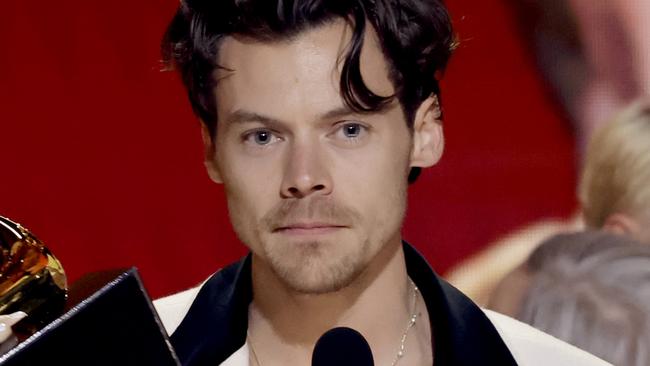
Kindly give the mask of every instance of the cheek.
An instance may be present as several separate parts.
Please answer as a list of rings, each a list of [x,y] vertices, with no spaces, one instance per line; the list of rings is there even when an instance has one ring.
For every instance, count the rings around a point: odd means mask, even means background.
[[[217,149],[217,164],[221,173],[224,185],[228,194],[238,195],[237,199],[253,199],[257,201],[265,197],[276,197],[278,193],[277,190],[273,196],[270,191],[278,186],[279,174],[279,152],[274,152],[270,154],[256,156],[245,152],[243,146],[232,143],[222,145],[221,149]]]
[[[272,188],[271,180],[269,178],[259,174],[261,172],[254,169],[245,169],[250,170],[250,174],[240,174],[234,175],[228,174],[224,175],[224,186],[228,200],[228,204],[232,214],[248,215],[251,220],[258,219],[264,215],[273,204],[273,199],[278,196],[277,191]]]
[[[373,184],[375,186],[373,204],[374,202],[377,218],[376,227],[384,227],[390,231],[400,230],[406,208],[406,201],[407,179],[409,168],[409,159],[410,151],[406,145],[398,144],[392,144],[393,148],[382,151],[383,155],[378,152],[379,156]]]
[[[261,184],[251,184],[252,182],[246,182],[235,180],[230,180],[224,179],[224,185],[226,192],[229,216],[232,226],[240,241],[256,253],[260,247],[260,243],[262,235],[260,222],[262,217],[270,210],[272,204],[264,200],[270,195],[262,191],[265,185]]]
[[[335,191],[342,202],[354,206],[359,210],[363,210],[369,225],[394,224],[388,221],[399,221],[402,216],[400,212],[404,210],[407,184],[409,149],[404,145],[386,143],[384,144],[376,144],[371,148],[347,156],[338,160],[337,165],[341,167],[336,169],[338,179],[335,179]]]
[[[227,198],[230,217],[234,228],[244,242],[250,243],[253,235],[258,236],[252,232],[257,229],[259,220],[273,207],[279,195],[277,167],[272,162],[267,160],[242,158],[237,154],[228,154],[228,152],[218,152],[221,158],[218,162]]]

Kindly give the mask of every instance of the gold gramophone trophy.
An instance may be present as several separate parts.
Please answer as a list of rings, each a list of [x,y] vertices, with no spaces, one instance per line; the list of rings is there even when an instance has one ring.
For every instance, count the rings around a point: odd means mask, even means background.
[[[24,227],[0,216],[0,366],[65,365],[181,366],[181,364],[172,347],[167,334],[135,267],[127,269],[114,269],[88,273],[74,282],[69,293],[65,274],[60,263],[42,243]]]
[[[47,247],[23,226],[1,216],[0,217],[0,354],[5,352],[19,341],[29,336],[63,313],[67,294],[67,282],[65,273],[59,261],[55,258]],[[11,335],[11,327],[15,321],[19,323],[14,326],[15,335]]]

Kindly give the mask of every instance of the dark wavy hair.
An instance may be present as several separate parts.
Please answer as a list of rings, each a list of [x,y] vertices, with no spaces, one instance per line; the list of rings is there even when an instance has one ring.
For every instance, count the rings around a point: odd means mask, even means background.
[[[265,42],[288,39],[307,29],[316,27],[339,18],[347,20],[352,28],[352,38],[345,54],[340,81],[340,90],[345,103],[354,111],[364,113],[380,110],[397,96],[405,114],[408,126],[412,127],[415,112],[422,101],[434,93],[440,99],[439,79],[456,44],[449,15],[441,0],[182,0],[180,5],[165,34],[161,46],[163,61],[167,69],[177,69],[187,90],[193,110],[204,123],[213,137],[216,132],[216,102],[213,92],[217,82],[213,76],[214,69],[224,68],[217,63],[220,41],[228,35],[239,35]],[[360,56],[367,22],[373,27],[378,36],[390,68],[390,77],[396,91],[393,96],[380,96],[371,91],[363,81],[360,69]],[[420,173],[418,168],[411,170],[408,181],[414,181]]]

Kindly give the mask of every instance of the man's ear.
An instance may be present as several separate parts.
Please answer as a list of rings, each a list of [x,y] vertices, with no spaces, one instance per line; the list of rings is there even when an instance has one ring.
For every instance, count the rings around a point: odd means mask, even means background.
[[[628,214],[616,212],[608,216],[605,221],[602,228],[604,231],[616,234],[624,235],[632,237],[636,237],[640,231],[640,226],[637,220]]]
[[[216,183],[223,183],[221,176],[220,170],[216,162],[216,151],[213,137],[208,129],[205,124],[206,123],[201,122],[201,134],[204,147],[204,164],[209,175],[212,180]]]
[[[444,138],[442,129],[441,114],[437,96],[431,95],[421,103],[416,112],[413,124],[413,148],[411,154],[410,166],[423,168],[435,165],[439,160],[442,154],[444,147]]]

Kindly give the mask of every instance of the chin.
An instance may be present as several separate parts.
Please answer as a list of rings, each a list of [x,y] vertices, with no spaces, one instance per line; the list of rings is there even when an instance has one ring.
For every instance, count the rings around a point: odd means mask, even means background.
[[[350,285],[367,266],[364,254],[368,254],[363,245],[357,245],[355,250],[350,250],[354,246],[337,246],[326,242],[312,241],[274,246],[274,250],[267,250],[267,259],[271,268],[276,275],[286,286],[294,291],[306,294],[323,294],[336,292]]]

